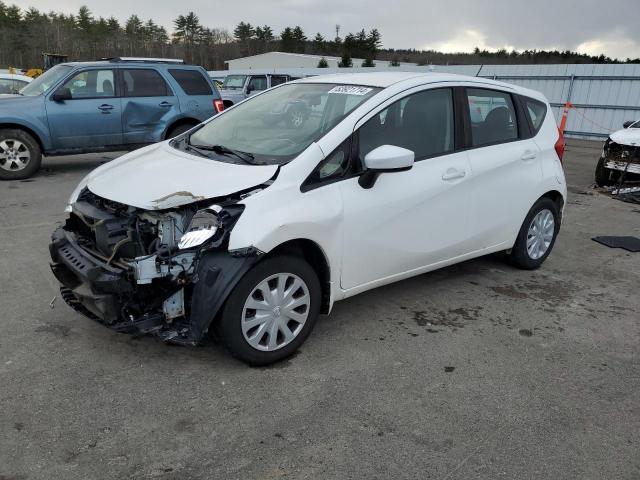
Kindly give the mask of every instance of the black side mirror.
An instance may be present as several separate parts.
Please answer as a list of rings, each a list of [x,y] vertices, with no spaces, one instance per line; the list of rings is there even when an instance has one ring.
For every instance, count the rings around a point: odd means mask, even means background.
[[[246,94],[250,94],[253,90],[252,86],[249,84],[248,86],[247,84],[246,90]]]
[[[636,122],[634,121],[627,121],[623,123],[623,128],[628,128]]]
[[[72,95],[70,89],[66,87],[63,87],[59,89],[51,96],[52,100],[58,102],[62,102],[66,100],[70,100],[72,99]]]

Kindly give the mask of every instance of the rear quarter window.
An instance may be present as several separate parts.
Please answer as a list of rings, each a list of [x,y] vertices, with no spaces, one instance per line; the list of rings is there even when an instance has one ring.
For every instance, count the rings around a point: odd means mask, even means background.
[[[533,136],[537,135],[543,124],[547,111],[546,104],[534,99],[526,97],[521,97],[525,108],[525,112],[529,121]]]
[[[187,95],[212,95],[212,89],[208,81],[206,80],[201,72],[194,70],[190,70],[170,69],[169,73],[176,81],[182,89]]]

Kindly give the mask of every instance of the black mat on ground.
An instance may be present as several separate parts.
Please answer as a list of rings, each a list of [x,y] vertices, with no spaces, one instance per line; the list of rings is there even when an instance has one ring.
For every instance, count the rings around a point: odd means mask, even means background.
[[[622,248],[631,252],[640,252],[640,238],[629,236],[598,236],[591,239],[594,241],[611,248]]]

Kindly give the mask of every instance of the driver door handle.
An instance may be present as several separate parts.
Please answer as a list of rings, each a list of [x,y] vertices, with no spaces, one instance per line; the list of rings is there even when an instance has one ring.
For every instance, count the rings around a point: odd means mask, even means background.
[[[172,106],[172,103],[165,101],[164,101],[159,104],[160,107],[167,108]]]
[[[101,113],[110,113],[109,111],[113,109],[114,107],[113,105],[107,104],[103,104],[101,105],[97,108],[103,112]]]
[[[442,176],[442,180],[446,181],[450,181],[463,178],[466,176],[466,171],[462,170],[459,170],[455,168],[449,168]]]
[[[537,155],[534,151],[526,150],[521,157],[521,160],[526,161],[534,160],[537,156]]]

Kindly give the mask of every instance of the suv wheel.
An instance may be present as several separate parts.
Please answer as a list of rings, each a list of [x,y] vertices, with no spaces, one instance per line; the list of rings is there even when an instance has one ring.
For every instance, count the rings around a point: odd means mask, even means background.
[[[514,266],[524,269],[534,269],[539,267],[546,259],[552,250],[560,227],[558,207],[555,202],[545,197],[537,201],[529,212],[522,225],[518,236],[509,256],[510,261]]]
[[[198,124],[194,123],[186,123],[171,128],[167,134],[165,139],[170,139],[180,135],[184,133],[192,128]]]
[[[266,365],[283,359],[293,354],[306,339],[315,325],[320,310],[320,283],[316,274],[309,264],[300,258],[289,256],[275,256],[260,262],[242,278],[225,303],[218,327],[222,341],[234,356],[251,365]]]
[[[29,134],[21,130],[15,129],[2,129],[0,132],[0,180],[15,180],[28,178],[33,175],[40,167],[42,156],[41,150],[36,140]]]

